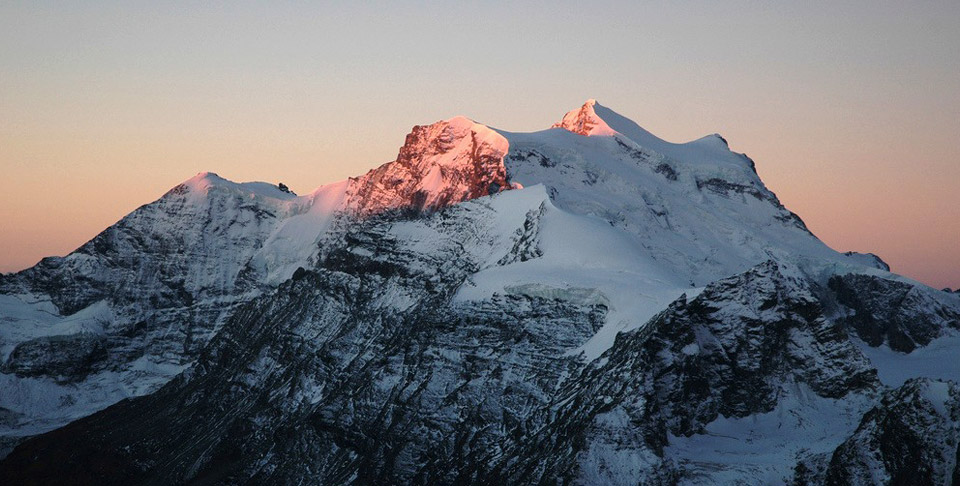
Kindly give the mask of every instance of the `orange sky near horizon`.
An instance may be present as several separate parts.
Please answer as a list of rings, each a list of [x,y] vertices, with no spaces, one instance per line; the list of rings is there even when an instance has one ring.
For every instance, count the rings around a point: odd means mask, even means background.
[[[166,10],[159,7],[100,4],[55,8],[38,5],[0,5],[0,273],[23,269],[45,256],[68,253],[129,212],[200,171],[213,171],[230,180],[282,181],[299,193],[363,172],[393,158],[410,127],[461,114],[494,127],[514,131],[543,130],[591,97],[667,140],[678,142],[720,132],[733,149],[753,157],[763,181],[833,249],[876,252],[898,272],[938,288],[960,286],[960,142],[960,6],[955,2],[930,2],[921,7],[882,2],[720,6],[708,2],[669,6],[626,3],[590,8],[570,4],[559,10],[548,5],[440,8],[435,4],[306,7],[299,4]]]

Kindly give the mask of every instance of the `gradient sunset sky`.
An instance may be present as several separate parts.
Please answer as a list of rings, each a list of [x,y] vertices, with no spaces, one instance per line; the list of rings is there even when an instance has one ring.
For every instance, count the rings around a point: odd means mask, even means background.
[[[460,114],[510,132],[542,130],[591,97],[667,140],[681,142],[716,132],[754,159],[763,181],[823,240],[835,249],[876,252],[898,272],[938,288],[960,286],[960,1],[937,2],[612,2],[602,6],[576,2],[509,3],[407,2],[314,4],[158,5],[152,2],[0,2],[0,272],[19,271],[45,256],[66,254],[134,209],[200,171],[212,171],[232,180],[282,181],[300,194],[393,160],[409,128]]]

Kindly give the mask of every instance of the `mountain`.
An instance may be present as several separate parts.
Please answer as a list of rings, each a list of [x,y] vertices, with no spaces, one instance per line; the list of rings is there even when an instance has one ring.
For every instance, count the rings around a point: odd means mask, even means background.
[[[105,407],[121,399],[152,392],[188,366],[237,306],[289,279],[297,268],[314,264],[323,249],[325,238],[336,239],[354,219],[391,211],[420,211],[447,205],[509,188],[501,161],[506,150],[506,142],[492,130],[461,117],[413,129],[396,160],[357,178],[322,187],[302,198],[265,183],[233,183],[211,173],[200,174],[175,187],[157,201],[141,207],[66,257],[46,258],[33,268],[0,278],[0,350],[3,354],[0,372],[0,436],[12,443],[19,437],[49,430]]]
[[[413,129],[394,162],[299,198],[266,183],[237,184],[203,173],[131,214],[76,251],[0,280],[3,434],[15,449],[0,464],[0,476],[22,483],[543,484],[847,484],[896,484],[909,476],[941,481],[957,473],[956,384],[960,366],[947,365],[960,345],[960,298],[896,275],[875,255],[837,252],[820,242],[759,178],[752,159],[732,151],[718,134],[680,145],[666,142],[591,99],[549,130],[525,134],[496,130],[460,117]]]

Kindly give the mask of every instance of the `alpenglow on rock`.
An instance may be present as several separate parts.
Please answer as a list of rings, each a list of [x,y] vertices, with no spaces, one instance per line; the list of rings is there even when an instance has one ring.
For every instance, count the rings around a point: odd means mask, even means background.
[[[760,180],[753,161],[715,134],[682,145],[664,141],[592,99],[546,131],[513,134],[458,117],[413,129],[393,162],[301,197],[268,183],[234,183],[208,173],[197,175],[129,215],[74,252],[0,279],[0,431],[4,482],[44,484],[903,484],[907,477],[945,485],[958,471],[958,367],[949,364],[960,348],[960,295],[936,290],[892,273],[876,255],[835,251],[821,242]]]

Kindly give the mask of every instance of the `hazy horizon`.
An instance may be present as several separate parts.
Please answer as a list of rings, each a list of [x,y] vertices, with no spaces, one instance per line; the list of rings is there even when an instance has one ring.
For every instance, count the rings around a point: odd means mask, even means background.
[[[626,2],[587,8],[575,4],[471,5],[446,8],[437,3],[310,6],[287,4],[214,8],[166,9],[148,4],[65,6],[0,4],[0,272],[29,268],[42,257],[67,254],[128,213],[199,172],[210,171],[232,180],[282,182],[301,194],[392,160],[411,126],[462,115],[508,132],[543,130],[591,97],[668,141],[683,142],[712,133],[723,134],[732,150],[749,154],[766,185],[826,243],[839,251],[876,252],[896,272],[936,287],[960,287],[960,210],[956,196],[960,171],[960,3],[931,1],[920,6],[873,2],[719,6],[707,3],[644,6]]]

